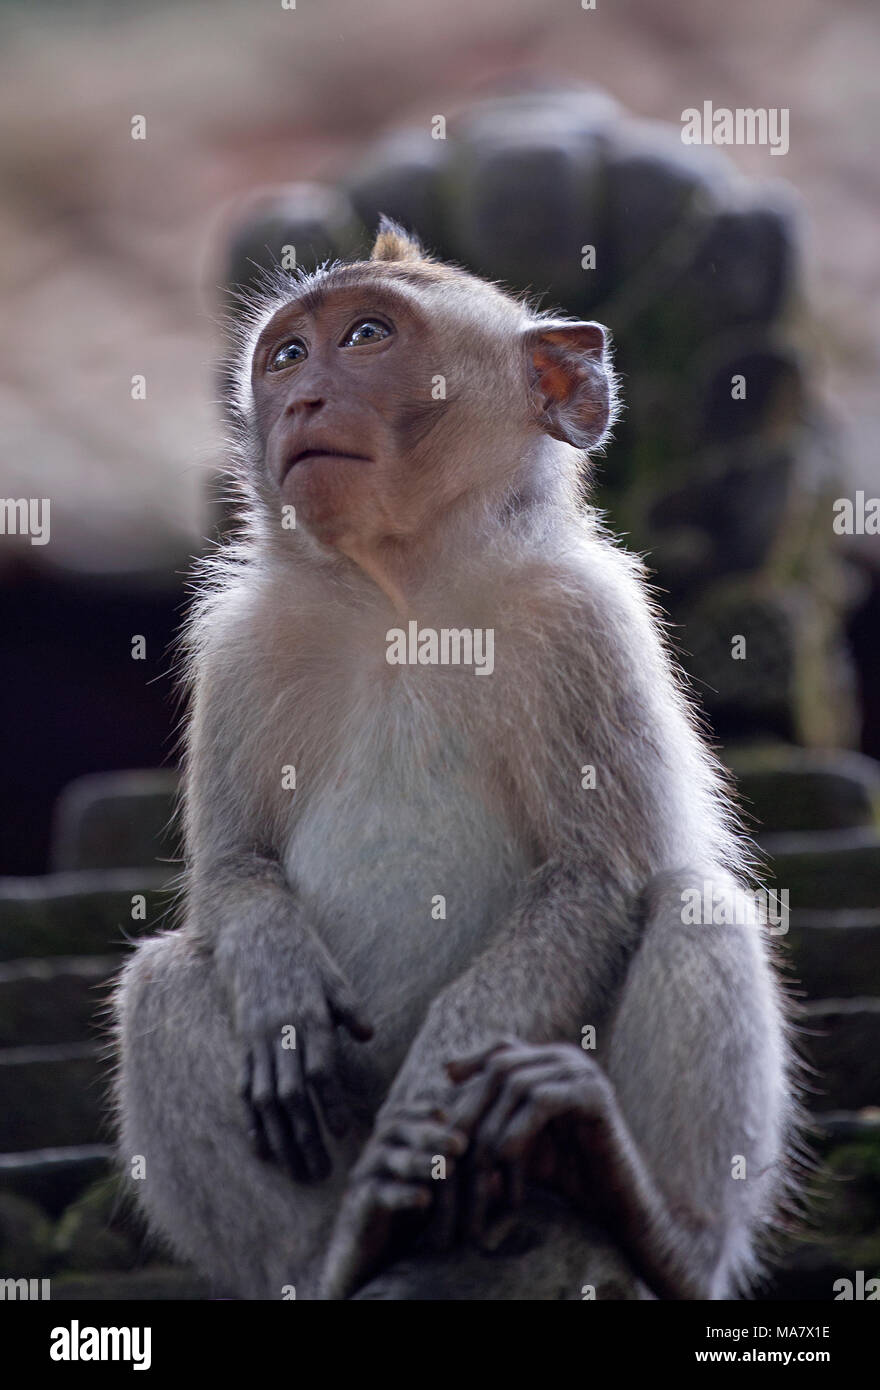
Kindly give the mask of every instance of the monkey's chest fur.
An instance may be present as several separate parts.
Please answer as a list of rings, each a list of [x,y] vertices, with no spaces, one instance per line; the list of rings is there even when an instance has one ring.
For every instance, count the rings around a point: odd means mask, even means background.
[[[353,1067],[365,1072],[357,1085],[384,1089],[396,1073],[433,997],[485,947],[511,904],[519,884],[533,867],[480,776],[478,757],[455,723],[439,720],[426,757],[424,717],[418,723],[401,716],[391,725],[366,724],[356,752],[337,773],[327,767],[292,827],[284,858],[287,875],[311,909],[320,933],[338,964],[354,985],[377,1032],[368,1046],[340,1041]]]

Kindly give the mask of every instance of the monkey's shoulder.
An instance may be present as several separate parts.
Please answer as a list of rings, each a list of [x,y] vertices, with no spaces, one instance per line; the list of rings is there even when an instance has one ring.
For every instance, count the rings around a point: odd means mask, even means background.
[[[672,663],[661,635],[664,623],[651,594],[643,562],[597,528],[584,526],[565,533],[547,553],[530,553],[496,581],[497,607],[501,629],[555,659],[564,670],[593,666],[609,678],[637,669],[668,673]]]

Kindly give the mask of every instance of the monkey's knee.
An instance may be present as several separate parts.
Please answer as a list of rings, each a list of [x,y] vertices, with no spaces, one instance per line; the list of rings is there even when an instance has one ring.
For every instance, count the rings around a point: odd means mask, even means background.
[[[338,1173],[309,1199],[282,1172],[256,1157],[248,1136],[246,1112],[239,1093],[238,1054],[224,995],[210,960],[180,933],[144,941],[125,968],[114,998],[118,1051],[115,1097],[118,1123],[117,1153],[129,1192],[146,1217],[151,1229],[177,1256],[192,1264],[220,1291],[246,1298],[281,1298],[292,1283],[300,1296],[310,1297],[316,1276],[311,1263],[335,1206],[344,1174]]]
[[[122,973],[114,1001],[118,1065],[115,1096],[123,1155],[148,1143],[154,1152],[167,1150],[194,1132],[216,1133],[218,1122],[239,1116],[232,1033],[210,961],[180,933],[172,933],[143,942]]]
[[[181,934],[170,934],[142,942],[122,973],[114,998],[117,1064],[113,1090],[117,1124],[117,1150],[123,1173],[131,1177],[131,1194],[161,1233],[173,1241],[184,1212],[193,1208],[203,1175],[211,1169],[210,1142],[219,1135],[237,1100],[231,1041],[210,965]]]

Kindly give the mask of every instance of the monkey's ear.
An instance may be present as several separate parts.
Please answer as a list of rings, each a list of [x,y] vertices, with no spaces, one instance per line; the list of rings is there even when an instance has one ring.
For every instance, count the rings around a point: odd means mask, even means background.
[[[550,435],[583,450],[594,447],[602,441],[613,419],[615,407],[614,378],[606,358],[606,336],[602,325],[589,321],[547,320],[530,325],[525,332],[526,363],[532,399],[540,425]]]
[[[424,259],[424,252],[418,240],[409,234],[398,224],[383,214],[380,218],[378,234],[369,259],[376,261],[412,261]]]

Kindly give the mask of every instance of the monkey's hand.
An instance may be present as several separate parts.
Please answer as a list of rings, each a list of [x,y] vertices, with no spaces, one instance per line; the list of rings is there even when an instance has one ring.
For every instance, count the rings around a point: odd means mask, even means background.
[[[251,961],[240,969],[235,984],[235,1026],[242,1048],[240,1091],[245,1103],[251,1140],[258,1157],[283,1165],[296,1181],[317,1181],[327,1177],[332,1165],[319,1122],[318,1108],[330,1133],[339,1138],[348,1128],[349,1113],[337,1077],[335,1027],[341,1024],[356,1040],[367,1041],[374,1032],[362,1013],[351,987],[318,941],[299,933],[258,970]]]
[[[346,1193],[335,1223],[321,1279],[321,1298],[344,1300],[404,1252],[424,1227],[433,1202],[435,1186],[442,1176],[436,1172],[438,1158],[444,1158],[445,1178],[450,1176],[467,1143],[464,1135],[448,1123],[443,1114],[428,1104],[392,1107],[380,1111],[373,1133],[351,1173]]]
[[[667,1238],[676,1223],[646,1169],[617,1102],[614,1087],[599,1065],[574,1044],[533,1045],[506,1039],[447,1066],[450,1077],[462,1085],[460,1101],[449,1106],[450,1121],[468,1136],[467,1156],[460,1168],[457,1185],[458,1235],[484,1245],[494,1217],[522,1206],[530,1183],[552,1188],[568,1199],[578,1211],[607,1228],[631,1260],[636,1272],[661,1299],[703,1297],[670,1257]]]
[[[597,1063],[572,1044],[533,1045],[507,1039],[448,1065],[448,1073],[457,1083],[468,1082],[450,1110],[455,1124],[469,1136],[468,1157],[461,1174],[460,1235],[482,1244],[491,1207],[500,1199],[507,1209],[523,1205],[527,1183],[538,1183],[561,1192],[581,1210],[593,1208],[601,1175],[597,1173],[601,1131],[617,1122],[614,1089]]]

